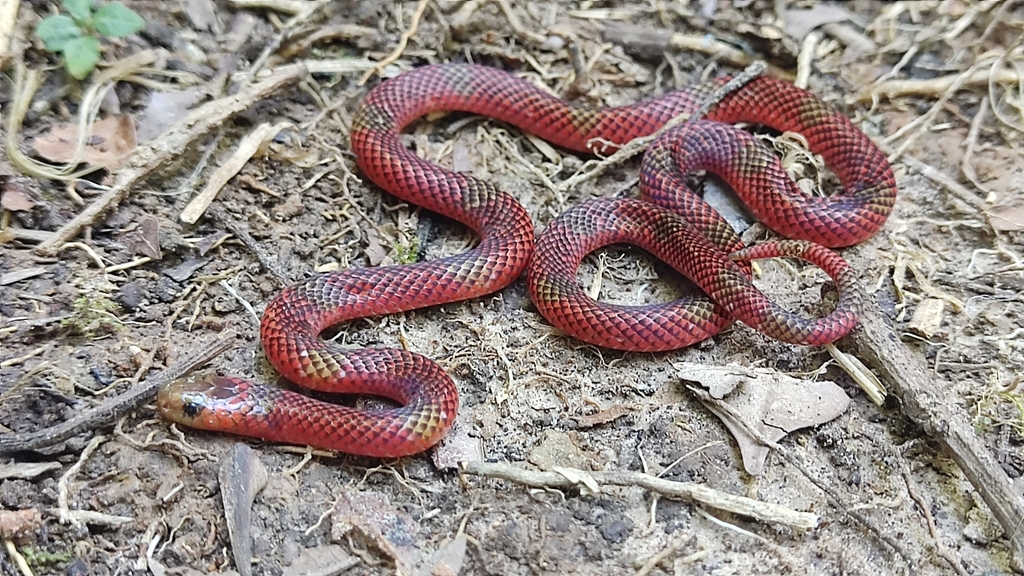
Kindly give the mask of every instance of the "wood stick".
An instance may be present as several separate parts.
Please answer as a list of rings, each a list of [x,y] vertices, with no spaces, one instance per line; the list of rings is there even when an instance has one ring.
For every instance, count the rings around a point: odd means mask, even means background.
[[[841,342],[877,371],[893,393],[900,398],[903,413],[938,441],[947,453],[958,465],[989,507],[1010,541],[1016,566],[1024,566],[1024,501],[1015,491],[1007,474],[997,463],[987,448],[976,435],[965,411],[948,397],[952,386],[936,373],[928,370],[918,356],[901,341],[876,304],[868,303],[863,311],[858,328]]]
[[[280,67],[269,77],[245,88],[236,94],[207,103],[192,111],[188,116],[150,144],[139,147],[123,169],[118,172],[113,187],[37,247],[37,252],[51,256],[56,254],[62,245],[74,238],[86,227],[91,225],[106,212],[119,204],[133,187],[177,156],[194,142],[223,124],[236,115],[248,109],[255,103],[285,86],[295,82],[307,74],[306,68],[298,65]]]
[[[107,424],[147,402],[160,387],[184,375],[214,358],[233,344],[236,336],[234,332],[229,330],[216,340],[147,379],[128,391],[104,402],[98,406],[56,426],[28,433],[0,436],[0,454],[39,449],[54,445],[82,432]]]

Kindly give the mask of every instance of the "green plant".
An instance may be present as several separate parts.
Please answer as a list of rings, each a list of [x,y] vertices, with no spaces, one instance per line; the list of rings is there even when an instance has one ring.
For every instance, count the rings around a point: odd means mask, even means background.
[[[107,3],[97,8],[94,6],[95,0],[62,0],[62,4],[67,14],[54,15],[46,18],[37,26],[36,33],[48,51],[63,54],[67,72],[81,81],[93,70],[100,58],[100,36],[111,38],[123,37],[141,30],[145,27],[145,21],[135,12],[119,2]]]

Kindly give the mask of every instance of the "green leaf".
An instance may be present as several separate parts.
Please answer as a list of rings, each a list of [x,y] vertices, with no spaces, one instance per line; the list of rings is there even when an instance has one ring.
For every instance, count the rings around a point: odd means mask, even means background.
[[[90,36],[73,39],[65,45],[63,51],[67,70],[75,79],[82,80],[93,70],[100,58],[100,43],[98,38]]]
[[[61,52],[66,44],[70,41],[81,36],[83,32],[70,17],[61,15],[47,17],[36,27],[36,33],[43,42],[47,50],[53,52]]]
[[[142,17],[132,10],[119,2],[114,2],[103,5],[93,13],[93,24],[97,31],[104,36],[116,38],[135,33],[145,28],[146,24]]]
[[[91,21],[92,6],[95,0],[63,0],[62,3],[64,8],[76,22],[87,24]]]

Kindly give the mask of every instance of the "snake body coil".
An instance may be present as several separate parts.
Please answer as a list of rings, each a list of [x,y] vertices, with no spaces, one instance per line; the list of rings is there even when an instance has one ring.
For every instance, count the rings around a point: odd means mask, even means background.
[[[345,350],[318,337],[326,327],[352,319],[400,312],[487,295],[508,285],[530,265],[527,288],[542,314],[567,333],[603,346],[627,350],[670,350],[707,339],[736,318],[771,336],[793,343],[818,344],[834,341],[854,327],[860,290],[853,273],[840,257],[819,245],[846,246],[865,240],[882,226],[894,203],[896,186],[888,161],[872,142],[843,116],[808,93],[782,81],[760,77],[728,95],[709,112],[707,120],[686,124],[657,138],[640,167],[643,201],[602,199],[584,203],[564,213],[548,227],[535,248],[532,219],[515,199],[483,180],[450,171],[420,159],[399,142],[401,129],[413,120],[434,111],[463,111],[501,119],[571,151],[588,152],[599,141],[604,151],[653,132],[679,114],[693,112],[725,79],[685,88],[654,100],[617,108],[589,109],[575,107],[506,72],[474,65],[447,64],[420,68],[383,83],[365,98],[352,120],[351,143],[360,170],[378,185],[401,199],[458,220],[480,234],[480,244],[463,254],[409,265],[334,271],[287,288],[266,307],[259,332],[266,356],[283,376],[300,386],[323,392],[382,395],[402,405],[395,409],[367,411],[321,402],[293,392],[266,388],[232,376],[179,380],[161,390],[158,404],[166,418],[191,426],[370,456],[393,457],[419,452],[438,442],[452,425],[458,406],[457,388],[436,363],[416,353],[387,349]],[[681,271],[711,296],[640,308],[597,303],[582,294],[575,276],[581,258],[597,247],[616,242],[638,244]],[[810,321],[784,311],[757,290],[736,260],[791,255],[811,261],[832,276],[840,290],[840,303],[831,315]],[[787,177],[776,159],[747,134],[721,123],[751,122],[804,135],[811,150],[821,155],[843,184],[844,193],[828,198],[806,198]],[[687,189],[682,178],[693,170],[712,170],[727,180],[760,220],[783,235],[801,240],[772,242],[746,249],[718,214]]]

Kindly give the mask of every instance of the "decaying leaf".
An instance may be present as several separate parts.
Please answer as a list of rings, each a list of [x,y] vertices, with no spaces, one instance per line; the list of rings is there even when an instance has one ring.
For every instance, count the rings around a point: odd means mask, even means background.
[[[185,90],[174,92],[153,91],[150,96],[145,109],[141,114],[138,123],[137,133],[139,142],[146,143],[165,133],[175,124],[184,118],[193,106],[200,101],[204,94],[200,88],[191,88]]]
[[[808,9],[792,9],[786,11],[785,26],[785,32],[792,38],[802,39],[810,32],[819,26],[830,23],[848,21],[853,19],[853,14],[845,8],[839,4],[821,3],[815,5]]]
[[[348,490],[340,495],[332,512],[331,539],[336,542],[346,542],[346,536],[354,534],[392,558],[399,574],[411,574],[422,558],[421,552],[416,546],[416,537],[419,531],[419,524],[409,516],[392,506],[388,500],[380,495],[352,490]]]
[[[460,462],[469,461],[483,461],[485,457],[482,441],[478,437],[470,436],[467,432],[468,427],[456,425],[437,446],[432,453],[433,462],[440,470],[457,469]]]
[[[159,222],[156,217],[146,216],[139,223],[135,230],[128,234],[124,242],[126,246],[133,255],[141,254],[155,260],[160,260],[162,255],[159,243]]]
[[[13,177],[9,176],[0,176],[0,209],[12,211],[29,211],[35,206],[35,202],[30,197],[25,187]]]
[[[135,149],[137,145],[134,119],[130,114],[106,117],[92,125],[91,135],[86,141],[77,162],[109,169],[117,168]],[[68,163],[74,161],[79,132],[77,124],[61,124],[52,127],[50,131],[34,139],[31,144],[34,152],[42,158],[55,163]]]
[[[816,381],[797,379],[770,369],[748,368],[735,365],[719,367],[690,363],[675,363],[674,366],[682,380],[698,383],[707,390],[712,397],[726,403],[737,413],[742,416],[745,423],[771,441],[776,442],[795,430],[828,422],[845,412],[850,404],[850,399],[840,387],[831,381]],[[759,475],[764,469],[769,449],[747,433],[743,425],[712,404],[707,404],[708,408],[722,420],[736,439],[740,449],[746,471],[752,475]]]
[[[989,220],[993,228],[998,231],[1018,231],[1024,229],[1024,205],[1017,205],[998,208],[994,208],[988,211],[989,216]]]
[[[341,574],[353,566],[359,563],[359,559],[347,552],[342,546],[335,544],[330,544],[304,550],[294,562],[283,571],[283,576],[308,576],[314,574]]]
[[[228,459],[223,460],[219,470],[218,477],[236,570],[242,576],[249,576],[252,572],[251,508],[256,496],[267,485],[268,473],[255,451],[246,444],[237,443]]]
[[[0,537],[7,540],[23,537],[34,533],[42,527],[43,523],[41,513],[35,509],[26,509],[22,510],[0,510]]]

